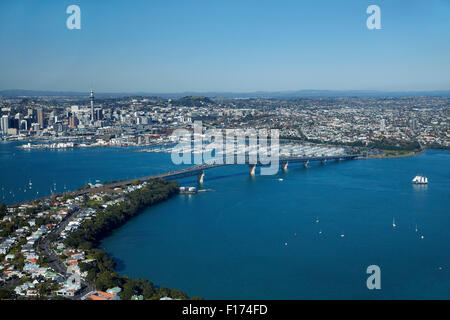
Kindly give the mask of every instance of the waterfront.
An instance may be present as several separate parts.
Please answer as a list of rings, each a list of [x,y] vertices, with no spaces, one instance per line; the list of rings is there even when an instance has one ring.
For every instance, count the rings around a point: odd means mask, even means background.
[[[119,261],[118,272],[133,277],[145,277],[159,285],[178,288],[187,292],[190,296],[197,295],[207,298],[259,298],[263,299],[340,298],[449,298],[450,224],[448,205],[450,178],[448,166],[450,155],[448,151],[428,151],[418,157],[334,162],[309,167],[290,166],[287,173],[250,178],[246,168],[237,166],[207,170],[204,187],[215,191],[191,196],[180,195],[151,209],[130,221],[104,241],[102,246]],[[170,155],[129,152],[113,148],[51,151],[47,150],[18,151],[9,144],[2,144],[1,161],[1,186],[15,190],[33,180],[33,187],[45,194],[55,180],[58,186],[66,184],[72,189],[77,188],[90,179],[109,180],[138,177],[175,168],[168,160]],[[371,264],[379,264],[382,272],[382,291],[367,291],[365,268]],[[420,187],[411,185],[410,179],[418,173],[429,176],[430,186]],[[397,228],[391,227],[394,216]],[[189,185],[196,179],[187,179]]]

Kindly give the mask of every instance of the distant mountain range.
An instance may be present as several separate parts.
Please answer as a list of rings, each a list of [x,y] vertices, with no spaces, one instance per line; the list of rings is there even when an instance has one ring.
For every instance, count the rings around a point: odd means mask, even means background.
[[[386,91],[364,90],[349,90],[345,91],[329,90],[298,90],[296,91],[261,91],[240,93],[232,92],[195,92],[163,93],[133,92],[109,93],[95,92],[95,96],[99,98],[115,98],[131,96],[157,97],[166,98],[180,98],[188,96],[197,96],[213,98],[215,97],[230,98],[293,98],[334,97],[391,97],[414,96],[437,96],[450,97],[450,91]],[[0,96],[7,97],[35,97],[39,96],[54,97],[77,97],[81,98],[86,97],[86,100],[89,96],[89,92],[59,91],[39,91],[31,90],[14,89],[10,90],[0,90]]]

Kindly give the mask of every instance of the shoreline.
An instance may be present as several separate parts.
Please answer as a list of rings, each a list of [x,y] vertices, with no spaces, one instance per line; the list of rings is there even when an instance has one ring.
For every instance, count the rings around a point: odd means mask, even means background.
[[[358,158],[361,159],[387,159],[404,158],[417,156],[423,154],[426,150],[430,150],[428,149],[422,149],[422,150],[415,152],[416,151],[412,151],[406,154],[392,155],[386,155],[386,154],[375,156],[371,156],[364,158]],[[441,149],[444,150],[446,149]]]
[[[55,243],[63,246],[67,251],[81,253],[91,261],[78,264],[81,273],[87,273],[81,280],[82,285],[76,294],[67,298],[85,300],[88,295],[94,292],[102,292],[112,288],[118,288],[122,289],[116,294],[123,300],[135,300],[138,296],[138,300],[181,299],[197,300],[202,298],[195,296],[190,297],[187,293],[178,289],[155,285],[148,279],[131,277],[119,274],[116,269],[116,260],[105,250],[101,246],[102,240],[134,218],[154,206],[166,201],[179,194],[180,190],[177,182],[160,179],[156,179],[149,182],[135,183],[128,187],[129,191],[122,192],[115,204],[102,208],[98,204],[92,205],[85,199],[83,203],[69,215],[62,219],[55,229],[51,229],[37,244],[36,251],[51,262],[49,267],[60,272],[66,277],[68,273],[67,257],[59,258],[59,253],[55,253]],[[42,202],[56,203],[65,203],[64,198],[73,198],[79,196],[79,192],[71,192],[43,198],[39,201],[33,200],[26,202],[41,211],[43,206],[50,205]],[[88,210],[94,210],[94,216],[81,222],[80,227],[71,232],[66,238],[62,232],[62,226],[67,226],[67,222],[79,220],[79,213]],[[94,194],[99,193],[109,198],[117,189],[94,189]],[[60,293],[54,293],[48,298],[57,300]],[[129,288],[134,287],[139,294],[131,295]],[[18,208],[20,204],[10,204],[6,208]],[[66,285],[59,290],[67,290]]]
[[[97,270],[101,270],[86,278],[89,283],[93,283],[97,290],[102,290],[109,285],[97,281],[106,273],[110,276],[116,287],[124,288],[130,283],[139,283],[141,292],[145,288],[151,288],[152,295],[140,293],[147,300],[160,299],[164,297],[169,297],[173,299],[188,299],[192,300],[201,299],[200,297],[189,297],[186,292],[176,289],[171,289],[163,286],[155,285],[147,278],[138,279],[117,273],[116,266],[116,260],[104,249],[101,246],[102,241],[128,222],[152,207],[168,200],[179,193],[179,187],[177,182],[162,180],[154,180],[150,183],[145,183],[145,186],[129,193],[125,197],[125,201],[114,205],[101,211],[99,216],[87,222],[79,229],[69,235],[63,242],[68,246],[79,250],[83,250],[90,255],[103,256],[103,259],[95,259]],[[84,271],[92,272],[93,268],[91,265],[86,265]],[[120,297],[128,301],[131,297]],[[97,231],[92,231],[93,227]],[[160,188],[166,188],[165,191]]]

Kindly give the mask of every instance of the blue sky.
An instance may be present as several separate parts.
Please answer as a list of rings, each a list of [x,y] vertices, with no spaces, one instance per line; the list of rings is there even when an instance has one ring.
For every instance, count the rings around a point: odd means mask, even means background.
[[[0,5],[0,89],[64,90],[87,91],[92,87],[99,92],[152,92],[217,91],[240,92],[315,89],[346,90],[450,90],[450,0],[372,0],[314,0],[304,1],[264,0],[180,1],[166,0],[126,1],[122,0],[68,1],[1,0]],[[71,3],[81,7],[81,30],[67,30],[66,25],[66,9]],[[381,7],[381,30],[368,30],[366,26],[366,9],[371,3]]]

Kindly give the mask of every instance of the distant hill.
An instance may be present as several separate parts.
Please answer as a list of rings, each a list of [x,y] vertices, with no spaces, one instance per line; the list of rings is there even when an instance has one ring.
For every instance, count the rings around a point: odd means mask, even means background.
[[[215,103],[210,98],[203,96],[186,96],[179,99],[178,99],[171,101],[172,105],[181,106],[196,107],[208,104]]]

